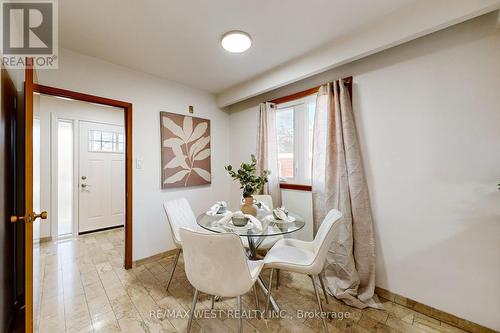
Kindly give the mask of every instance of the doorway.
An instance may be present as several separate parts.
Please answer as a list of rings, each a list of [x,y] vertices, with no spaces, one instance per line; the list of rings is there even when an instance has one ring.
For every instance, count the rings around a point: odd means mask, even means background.
[[[132,267],[132,104],[124,102],[67,90],[35,84],[34,91],[38,94],[81,102],[88,102],[95,106],[117,108],[121,110],[123,122],[118,127],[114,121],[95,121],[95,119],[72,119],[68,117],[52,117],[51,122],[56,138],[52,137],[52,141],[56,142],[58,134],[62,137],[60,151],[61,163],[69,163],[72,159],[74,168],[63,168],[74,172],[58,175],[62,180],[56,184],[52,181],[53,189],[57,184],[59,197],[51,197],[51,210],[56,211],[60,217],[56,229],[52,229],[51,235],[70,234],[78,234],[116,226],[124,225],[125,233],[125,245],[124,266],[127,270]],[[59,162],[55,159],[57,154],[53,154],[51,158],[54,166]],[[105,197],[109,197],[109,205],[100,200]],[[58,189],[61,184],[65,184],[67,188]],[[108,222],[101,224],[97,223],[103,221],[105,216]],[[102,182],[104,178],[108,180],[107,186]],[[116,195],[120,190],[123,196]],[[73,207],[67,202],[74,202]],[[69,137],[75,138],[72,143]],[[108,196],[103,192],[109,191]],[[72,183],[67,179],[73,179]],[[105,177],[105,172],[109,177]]]
[[[40,161],[42,165],[36,166],[38,160],[34,157],[34,166],[40,169],[41,179],[41,189],[40,196],[41,206],[50,208],[51,213],[46,222],[41,227],[40,234],[41,240],[62,240],[85,233],[101,231],[110,228],[124,227],[125,189],[125,168],[124,163],[125,141],[123,109],[41,94],[37,94],[35,99],[39,101],[38,119],[40,136],[34,136],[34,147],[40,147],[40,155],[52,157]],[[37,144],[37,138],[41,141]]]

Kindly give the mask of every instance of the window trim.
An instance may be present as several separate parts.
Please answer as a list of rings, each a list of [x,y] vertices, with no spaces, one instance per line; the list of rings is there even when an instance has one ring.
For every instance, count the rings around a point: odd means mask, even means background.
[[[322,85],[311,88],[288,95],[273,99],[268,102],[275,104],[281,104],[299,99],[318,93],[318,92]],[[312,185],[296,184],[289,183],[280,181],[280,189],[285,189],[303,191],[312,191]],[[351,102],[352,104],[352,76],[341,78],[347,86],[349,93]]]
[[[306,191],[311,192],[312,190],[312,185],[294,184],[280,182],[280,189],[296,190],[301,191]]]

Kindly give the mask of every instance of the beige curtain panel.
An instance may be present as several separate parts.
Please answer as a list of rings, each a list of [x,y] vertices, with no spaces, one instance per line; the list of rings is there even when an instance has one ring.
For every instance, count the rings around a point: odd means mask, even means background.
[[[272,197],[274,207],[281,207],[281,193],[279,179],[277,145],[276,118],[276,105],[272,103],[261,103],[259,106],[259,115],[257,141],[257,155],[256,157],[258,162],[257,167],[259,172],[265,169],[270,171],[269,181],[264,188],[264,194],[268,194]]]
[[[365,179],[349,93],[348,89],[341,79],[320,88],[317,98],[313,143],[312,188],[314,229],[315,233],[328,211],[334,208],[342,212],[343,216],[339,230],[329,250],[324,274],[328,291],[337,298],[343,300],[346,304],[359,308],[371,307],[383,308],[374,293],[375,283],[375,245],[372,220],[367,187]]]

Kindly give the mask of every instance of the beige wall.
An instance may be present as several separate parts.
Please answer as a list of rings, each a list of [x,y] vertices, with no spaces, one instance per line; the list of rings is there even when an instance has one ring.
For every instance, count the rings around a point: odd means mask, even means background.
[[[260,97],[230,107],[231,143],[230,158],[232,163],[238,164],[255,150],[255,128],[258,102],[305,89],[336,78],[350,75],[354,77],[353,104],[369,187],[375,224],[377,247],[377,285],[429,305],[500,331],[500,192],[496,186],[500,176],[500,32],[496,27],[496,14],[490,14],[355,62]],[[232,187],[232,198],[239,189]]]
[[[229,160],[228,130],[229,122],[229,115],[216,107],[214,96],[206,92],[178,84],[119,66],[97,59],[63,49],[60,53],[58,70],[38,70],[38,77],[41,84],[77,91],[133,103],[133,249],[133,261],[175,248],[174,247],[162,205],[164,201],[182,196],[188,198],[196,213],[201,213],[209,207],[212,200],[219,200],[228,196],[229,190],[229,181],[222,166]],[[160,165],[160,111],[188,114],[188,105],[193,105],[197,117],[207,118],[211,120],[212,172],[212,185],[204,186],[166,190],[161,190]],[[136,162],[139,158],[143,168],[137,168]]]

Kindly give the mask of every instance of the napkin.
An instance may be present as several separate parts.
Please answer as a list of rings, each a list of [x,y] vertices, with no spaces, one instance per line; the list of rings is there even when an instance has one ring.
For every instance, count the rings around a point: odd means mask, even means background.
[[[227,203],[224,201],[218,201],[218,202],[210,207],[210,210],[211,214],[215,215],[216,214],[219,212],[219,209],[224,208],[226,211],[227,209]]]
[[[258,208],[263,210],[267,212],[270,212],[271,210],[271,208],[267,206],[264,202],[260,201],[256,201],[256,204]]]
[[[273,216],[277,219],[286,221],[287,219],[288,221],[288,209],[287,211],[283,205],[281,208],[277,208],[273,210]]]

